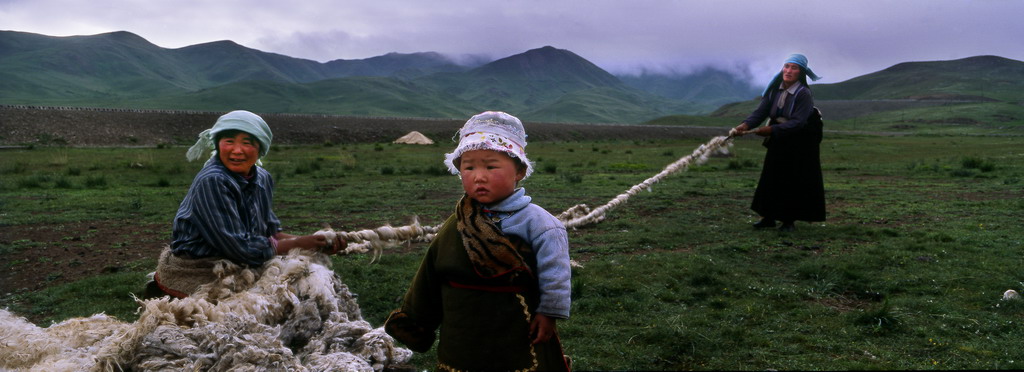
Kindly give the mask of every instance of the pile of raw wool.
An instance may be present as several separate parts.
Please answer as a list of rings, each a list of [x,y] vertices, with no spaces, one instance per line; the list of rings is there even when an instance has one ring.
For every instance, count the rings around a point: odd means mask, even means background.
[[[329,258],[319,254],[311,255],[295,249],[291,254],[275,258],[258,268],[244,268],[223,260],[216,268],[219,279],[201,288],[196,294],[184,299],[158,298],[139,302],[141,314],[136,322],[128,323],[100,314],[85,318],[74,318],[42,329],[5,310],[0,310],[0,370],[61,371],[312,371],[382,371],[385,367],[407,363],[413,354],[410,350],[396,346],[395,341],[380,328],[374,328],[363,319],[354,296],[329,267]]]

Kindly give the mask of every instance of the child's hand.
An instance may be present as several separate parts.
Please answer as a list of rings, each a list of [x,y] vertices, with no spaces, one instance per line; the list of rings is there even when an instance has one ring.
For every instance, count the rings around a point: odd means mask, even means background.
[[[530,324],[530,335],[533,337],[532,344],[539,344],[548,341],[553,336],[557,334],[556,324],[556,320],[545,315],[541,314],[536,314]]]

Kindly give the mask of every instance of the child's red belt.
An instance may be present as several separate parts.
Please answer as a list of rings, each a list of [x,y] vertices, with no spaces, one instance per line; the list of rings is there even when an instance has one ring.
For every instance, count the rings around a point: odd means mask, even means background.
[[[504,286],[475,285],[460,283],[450,280],[449,283],[452,287],[459,288],[477,290],[490,292],[511,293],[519,293],[526,292],[526,287],[514,285]]]

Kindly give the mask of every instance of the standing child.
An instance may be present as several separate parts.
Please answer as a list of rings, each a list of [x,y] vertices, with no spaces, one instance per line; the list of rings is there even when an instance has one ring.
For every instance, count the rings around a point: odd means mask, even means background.
[[[451,172],[460,176],[465,193],[430,245],[399,310],[393,312],[385,324],[386,332],[418,353],[432,348],[436,329],[441,328],[437,352],[439,370],[569,370],[557,334],[556,319],[568,319],[570,304],[570,272],[567,231],[562,223],[544,209],[534,204],[518,182],[532,174],[533,168],[525,153],[526,133],[520,120],[506,113],[489,111],[473,116],[459,131],[460,142],[454,152],[445,155],[445,163]]]

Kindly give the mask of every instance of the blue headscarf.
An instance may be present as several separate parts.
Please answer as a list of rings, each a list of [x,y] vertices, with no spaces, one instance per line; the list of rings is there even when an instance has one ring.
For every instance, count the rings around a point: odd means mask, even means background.
[[[266,156],[268,152],[272,141],[273,135],[267,123],[259,116],[251,112],[243,110],[236,110],[219,117],[217,121],[212,128],[205,130],[199,134],[197,142],[189,149],[186,156],[189,161],[197,160],[202,156],[204,152],[216,149],[216,143],[214,143],[217,133],[227,130],[238,130],[253,135],[260,142],[259,152],[260,158]],[[258,158],[257,164],[262,164]]]
[[[792,63],[800,66],[804,76],[809,77],[814,81],[818,81],[821,77],[815,74],[808,66],[808,60],[803,54],[791,54],[784,63]],[[767,95],[769,91],[780,84],[782,76],[781,70],[770,82],[761,96]],[[804,82],[806,85],[806,80]]]

